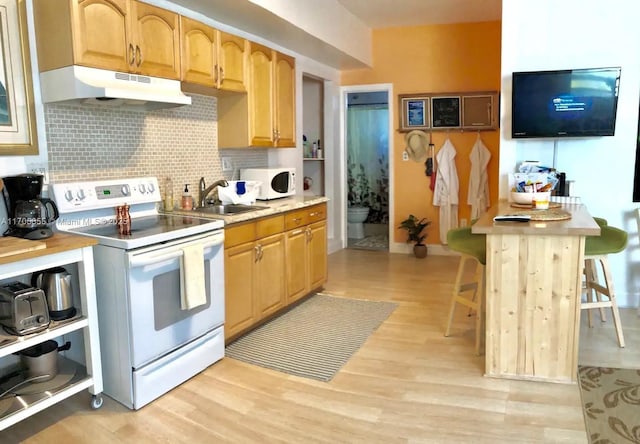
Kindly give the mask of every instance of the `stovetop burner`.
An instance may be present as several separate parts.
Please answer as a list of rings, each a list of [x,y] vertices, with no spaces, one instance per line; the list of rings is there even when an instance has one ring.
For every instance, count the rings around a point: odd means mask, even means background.
[[[56,227],[60,230],[97,238],[100,244],[118,248],[131,249],[164,242],[220,229],[224,226],[224,221],[179,215],[159,214],[155,204],[161,201],[157,179],[152,177],[141,178],[58,184],[52,184],[53,197],[59,209],[60,217],[56,222]],[[115,217],[115,207],[124,204],[130,205],[131,223],[131,233],[126,235],[119,233]]]

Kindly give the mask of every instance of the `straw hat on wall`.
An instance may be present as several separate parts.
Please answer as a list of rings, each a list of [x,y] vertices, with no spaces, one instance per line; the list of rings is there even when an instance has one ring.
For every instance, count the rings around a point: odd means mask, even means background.
[[[427,148],[429,144],[429,139],[426,133],[420,130],[412,130],[405,135],[406,146],[405,151],[407,153],[410,159],[416,162],[424,162],[427,157]]]

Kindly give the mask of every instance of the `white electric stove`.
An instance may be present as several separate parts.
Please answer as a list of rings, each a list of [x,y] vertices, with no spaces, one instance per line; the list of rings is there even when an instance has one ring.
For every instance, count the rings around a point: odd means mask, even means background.
[[[224,240],[223,221],[179,215],[160,214],[155,207],[162,200],[156,177],[52,184],[51,189],[60,214],[55,229],[98,239],[99,244],[94,247],[94,256],[99,325],[105,393],[130,408],[138,409],[224,357]],[[202,247],[206,303],[191,309],[182,309],[181,298],[184,249],[196,245]],[[116,206],[130,205],[131,234],[120,234],[116,222]]]

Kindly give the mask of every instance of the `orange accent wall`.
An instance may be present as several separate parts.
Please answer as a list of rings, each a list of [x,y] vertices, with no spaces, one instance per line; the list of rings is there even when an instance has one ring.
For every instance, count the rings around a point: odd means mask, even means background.
[[[357,85],[383,83],[392,83],[395,96],[392,105],[397,130],[399,113],[397,94],[500,90],[501,21],[491,22],[438,25],[377,29],[373,33],[373,68],[343,71],[341,77],[341,85]],[[425,242],[431,244],[439,244],[439,207],[432,206],[433,194],[429,187],[430,178],[425,176],[425,164],[402,160],[402,154],[405,148],[404,134],[394,130],[392,135],[394,144],[394,201],[395,220],[391,222],[396,226],[410,214],[428,218],[433,224],[427,229],[428,236]],[[451,130],[448,134],[457,151],[456,164],[460,186],[459,199],[459,219],[469,219],[470,209],[467,200],[470,165],[469,155],[477,137],[477,133]],[[491,204],[496,203],[498,198],[498,177],[500,130],[480,132],[482,139],[492,155],[488,168]],[[438,131],[432,133],[432,139],[438,152],[446,139],[447,133]],[[394,241],[401,242],[406,241],[406,231],[396,230]]]

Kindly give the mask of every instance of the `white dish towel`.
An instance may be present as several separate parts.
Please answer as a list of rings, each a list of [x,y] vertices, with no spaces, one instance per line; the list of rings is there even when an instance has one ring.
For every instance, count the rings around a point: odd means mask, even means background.
[[[206,303],[204,264],[203,246],[199,244],[184,247],[180,265],[180,278],[181,310],[190,310]]]

